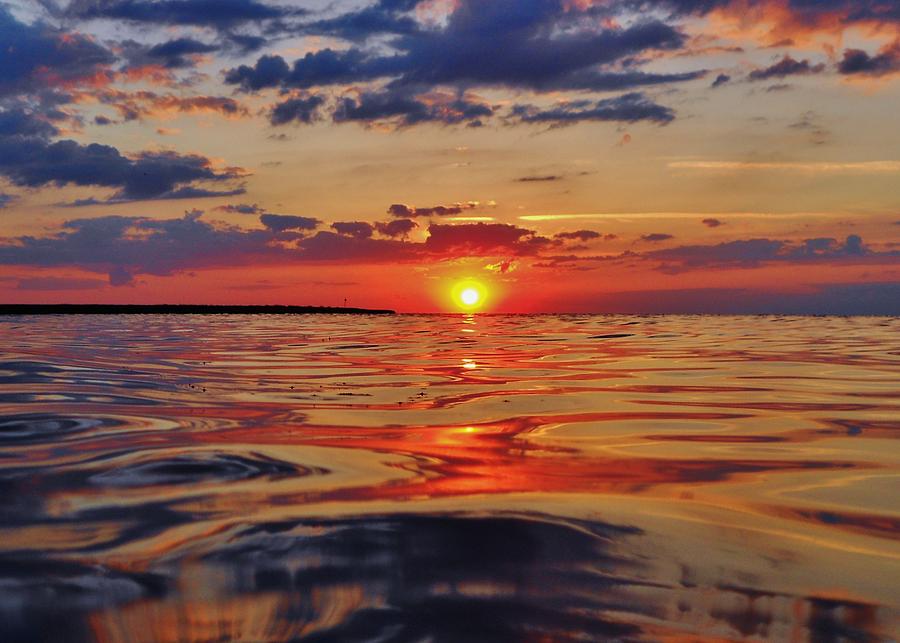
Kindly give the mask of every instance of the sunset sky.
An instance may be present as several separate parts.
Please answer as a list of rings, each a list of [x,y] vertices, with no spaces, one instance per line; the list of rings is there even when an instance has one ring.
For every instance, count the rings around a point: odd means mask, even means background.
[[[24,0],[0,3],[0,302],[215,303],[349,305],[424,312],[454,310],[451,293],[463,281],[484,285],[484,311],[900,313],[900,3],[893,0],[346,0]]]

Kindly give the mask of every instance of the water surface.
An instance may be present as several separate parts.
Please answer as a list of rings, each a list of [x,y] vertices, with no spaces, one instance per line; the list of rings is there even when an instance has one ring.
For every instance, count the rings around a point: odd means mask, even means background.
[[[0,641],[338,641],[797,640],[886,640],[897,636],[900,607],[900,504],[896,498],[900,473],[900,319],[878,318],[543,316],[97,316],[0,317]]]

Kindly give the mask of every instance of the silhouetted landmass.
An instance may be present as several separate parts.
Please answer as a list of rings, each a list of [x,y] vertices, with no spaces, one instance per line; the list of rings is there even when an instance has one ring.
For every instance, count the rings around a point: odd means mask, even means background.
[[[395,314],[395,311],[387,309],[371,309],[347,307],[269,305],[183,305],[177,304],[143,305],[72,304],[0,304],[0,315],[91,314],[237,314],[356,314],[360,315],[373,314]]]

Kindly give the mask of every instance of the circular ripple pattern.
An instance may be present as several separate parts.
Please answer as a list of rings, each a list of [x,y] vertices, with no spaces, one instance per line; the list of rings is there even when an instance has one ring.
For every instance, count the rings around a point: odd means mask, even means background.
[[[297,476],[328,473],[326,469],[305,467],[253,454],[247,457],[220,453],[209,453],[176,456],[134,463],[92,475],[89,480],[96,485],[116,487],[132,487],[150,485],[172,485],[216,481],[222,482],[245,479],[261,476]]]

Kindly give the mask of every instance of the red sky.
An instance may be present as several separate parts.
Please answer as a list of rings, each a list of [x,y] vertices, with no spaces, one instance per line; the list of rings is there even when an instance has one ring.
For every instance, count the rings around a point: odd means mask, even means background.
[[[408,312],[456,310],[449,292],[464,278],[485,285],[484,311],[900,313],[900,121],[900,15],[894,1],[690,0],[613,1],[503,0],[487,5],[470,0],[381,0],[373,3],[228,0],[212,13],[203,0],[24,3],[0,11],[0,64],[6,71],[0,85],[0,302],[280,303],[389,307]]]

